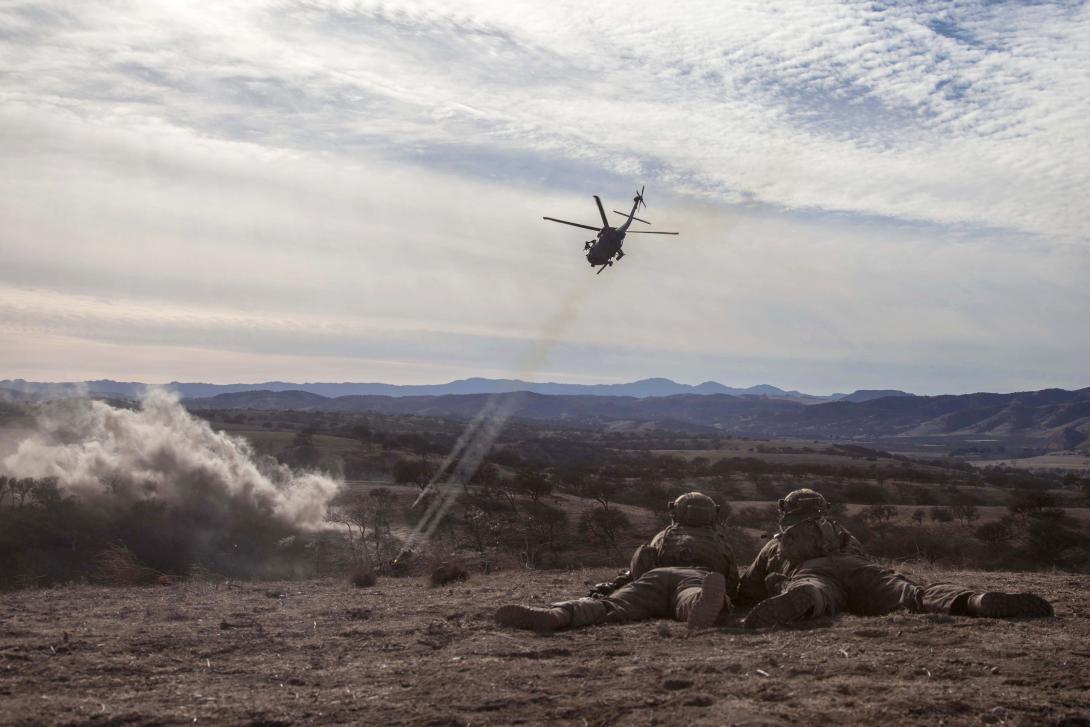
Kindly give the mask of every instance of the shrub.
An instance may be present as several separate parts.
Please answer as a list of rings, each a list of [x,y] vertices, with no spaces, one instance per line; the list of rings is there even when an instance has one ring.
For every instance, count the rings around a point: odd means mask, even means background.
[[[946,507],[935,506],[930,509],[930,517],[934,522],[941,523],[945,523],[952,522],[954,518],[952,511]]]
[[[350,576],[350,583],[357,588],[362,588],[374,586],[377,582],[377,578],[373,570],[358,565],[352,572]]]
[[[451,559],[439,560],[435,562],[431,570],[429,578],[431,585],[434,587],[457,581],[463,581],[468,579],[469,575],[464,563],[460,559],[452,558]]]
[[[985,523],[977,527],[974,532],[974,536],[979,540],[989,545],[996,546],[1005,546],[1010,542],[1014,534],[1011,522],[1009,518],[1004,518],[999,520]]]
[[[105,585],[118,586],[151,585],[158,584],[165,575],[154,569],[140,563],[132,552],[122,544],[113,544],[103,549],[95,559],[95,581]]]

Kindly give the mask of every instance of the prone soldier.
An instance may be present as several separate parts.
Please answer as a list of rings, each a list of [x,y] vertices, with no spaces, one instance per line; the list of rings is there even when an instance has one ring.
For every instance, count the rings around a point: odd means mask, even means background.
[[[510,627],[543,630],[554,630],[606,622],[611,623],[658,618],[671,618],[686,622],[690,628],[705,628],[714,624],[722,612],[730,608],[729,595],[737,588],[737,569],[733,554],[719,525],[719,507],[712,498],[696,491],[680,496],[670,504],[671,524],[637,549],[632,558],[628,575],[614,582],[619,587],[603,597],[588,597],[556,603],[546,608],[507,604],[496,611],[495,618],[499,624]]]
[[[823,496],[811,489],[795,490],[780,501],[780,531],[763,549],[741,577],[739,601],[759,601],[742,622],[746,628],[758,628],[833,615],[845,611],[858,615],[880,615],[900,610],[995,618],[1045,617],[1053,615],[1052,606],[1043,598],[1031,593],[980,592],[951,583],[937,583],[924,586],[917,585],[901,574],[882,567],[867,558],[857,540],[836,522],[827,517],[828,505]]]

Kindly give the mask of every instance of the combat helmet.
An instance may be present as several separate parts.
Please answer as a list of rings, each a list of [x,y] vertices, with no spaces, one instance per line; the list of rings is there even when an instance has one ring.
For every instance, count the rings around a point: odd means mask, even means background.
[[[816,520],[824,517],[829,512],[829,505],[824,496],[813,489],[803,488],[791,492],[779,501],[779,523],[782,530],[806,520]]]
[[[714,525],[718,521],[719,506],[712,498],[699,492],[690,492],[680,496],[668,505],[674,523],[681,525],[697,527]]]

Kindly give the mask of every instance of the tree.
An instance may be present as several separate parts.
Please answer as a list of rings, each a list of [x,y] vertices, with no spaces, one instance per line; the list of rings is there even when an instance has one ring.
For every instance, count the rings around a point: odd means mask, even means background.
[[[392,468],[393,479],[396,484],[412,484],[423,490],[430,483],[435,473],[435,467],[425,459],[399,459]]]
[[[610,503],[615,501],[619,488],[618,483],[611,478],[599,474],[582,482],[579,493],[582,497],[594,500],[603,508],[608,508]]]
[[[348,497],[335,511],[331,520],[346,526],[350,541],[354,536],[353,527],[357,528],[359,545],[362,551],[356,554],[356,560],[365,564],[378,563],[378,571],[387,572],[391,561],[396,554],[400,544],[392,532],[391,525],[396,501],[391,490],[379,486],[366,495],[358,492]]]
[[[933,521],[941,523],[953,522],[954,516],[950,509],[946,507],[935,506],[930,508],[930,516]]]
[[[877,525],[888,525],[893,518],[897,515],[897,510],[895,506],[880,504],[873,504],[865,508],[862,512],[863,518],[872,522]]]
[[[488,490],[497,486],[501,480],[501,473],[498,466],[491,462],[485,462],[480,465],[467,482],[462,483],[464,490],[468,491],[468,487],[472,485],[481,489]]]
[[[952,515],[963,523],[967,527],[980,518],[979,510],[974,504],[956,504],[950,507]]]
[[[977,527],[974,532],[974,536],[979,540],[993,547],[1007,546],[1013,537],[1013,522],[1010,517],[1006,517],[999,520],[985,523]]]
[[[316,431],[314,427],[305,427],[296,433],[290,446],[284,450],[281,456],[287,463],[297,467],[317,467],[321,458],[321,453],[314,441]]]
[[[922,525],[922,524],[926,517],[926,511],[922,508],[918,508],[912,513],[911,517],[918,525]]]
[[[506,524],[502,513],[481,508],[478,504],[473,504],[466,502],[462,522],[464,530],[469,536],[478,552],[483,553],[498,542]]]
[[[1053,496],[1045,492],[1033,492],[1031,493],[1022,493],[1015,497],[1008,505],[1008,509],[1012,515],[1019,517],[1024,519],[1028,517],[1040,514],[1044,509],[1055,506],[1055,500]]]
[[[542,502],[533,501],[524,508],[521,520],[524,564],[532,569],[540,564],[540,554],[543,550],[551,552],[554,560],[562,542],[568,519],[567,515],[561,508]]]
[[[352,436],[363,445],[367,443],[372,438],[372,430],[368,425],[361,423],[352,427],[351,432]]]
[[[583,513],[579,527],[582,532],[603,545],[607,555],[617,550],[617,538],[624,531],[630,529],[632,523],[623,511],[600,502],[591,509]]]
[[[538,473],[533,471],[522,471],[515,478],[512,483],[512,488],[517,492],[527,497],[534,503],[538,503],[540,499],[550,494],[552,490],[553,486],[550,480]]]

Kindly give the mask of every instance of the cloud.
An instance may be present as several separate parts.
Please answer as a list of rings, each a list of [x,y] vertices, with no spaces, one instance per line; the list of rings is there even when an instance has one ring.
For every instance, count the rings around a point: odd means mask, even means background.
[[[917,387],[939,389],[984,360],[990,382],[1077,382],[1087,348],[1070,332],[1085,327],[1090,124],[1086,4],[757,2],[622,6],[398,3],[222,2],[201,8],[174,3],[13,4],[0,11],[0,143],[7,173],[0,181],[0,330],[36,345],[40,355],[6,353],[0,365],[56,370],[55,352],[70,344],[114,362],[111,346],[129,346],[135,371],[165,370],[172,349],[203,353],[183,364],[212,378],[266,360],[352,378],[435,379],[515,368],[587,266],[580,256],[582,233],[540,223],[541,214],[593,222],[590,192],[616,200],[638,179],[646,182],[656,225],[685,233],[676,241],[630,239],[620,275],[603,274],[542,368],[558,377],[612,379],[659,374],[756,384],[775,370],[783,385],[835,389],[837,361],[856,376],[911,375],[912,360],[926,362]]]
[[[1090,32],[1087,4],[952,4],[890,5],[832,2],[651,5],[595,7],[559,3],[536,9],[484,2],[460,4],[456,11],[430,5],[294,2],[224,4],[198,11],[164,2],[90,8],[38,30],[46,42],[20,44],[16,32],[9,41],[8,99],[72,109],[122,122],[153,118],[219,138],[250,141],[274,148],[351,154],[382,147],[401,159],[443,148],[489,150],[494,154],[535,154],[581,162],[635,178],[654,172],[661,182],[714,198],[1021,230],[1085,238],[1086,213],[1079,200],[1090,190],[1086,161],[1090,90],[1086,50],[1077,40]],[[16,11],[9,13],[9,27],[39,26]]]

